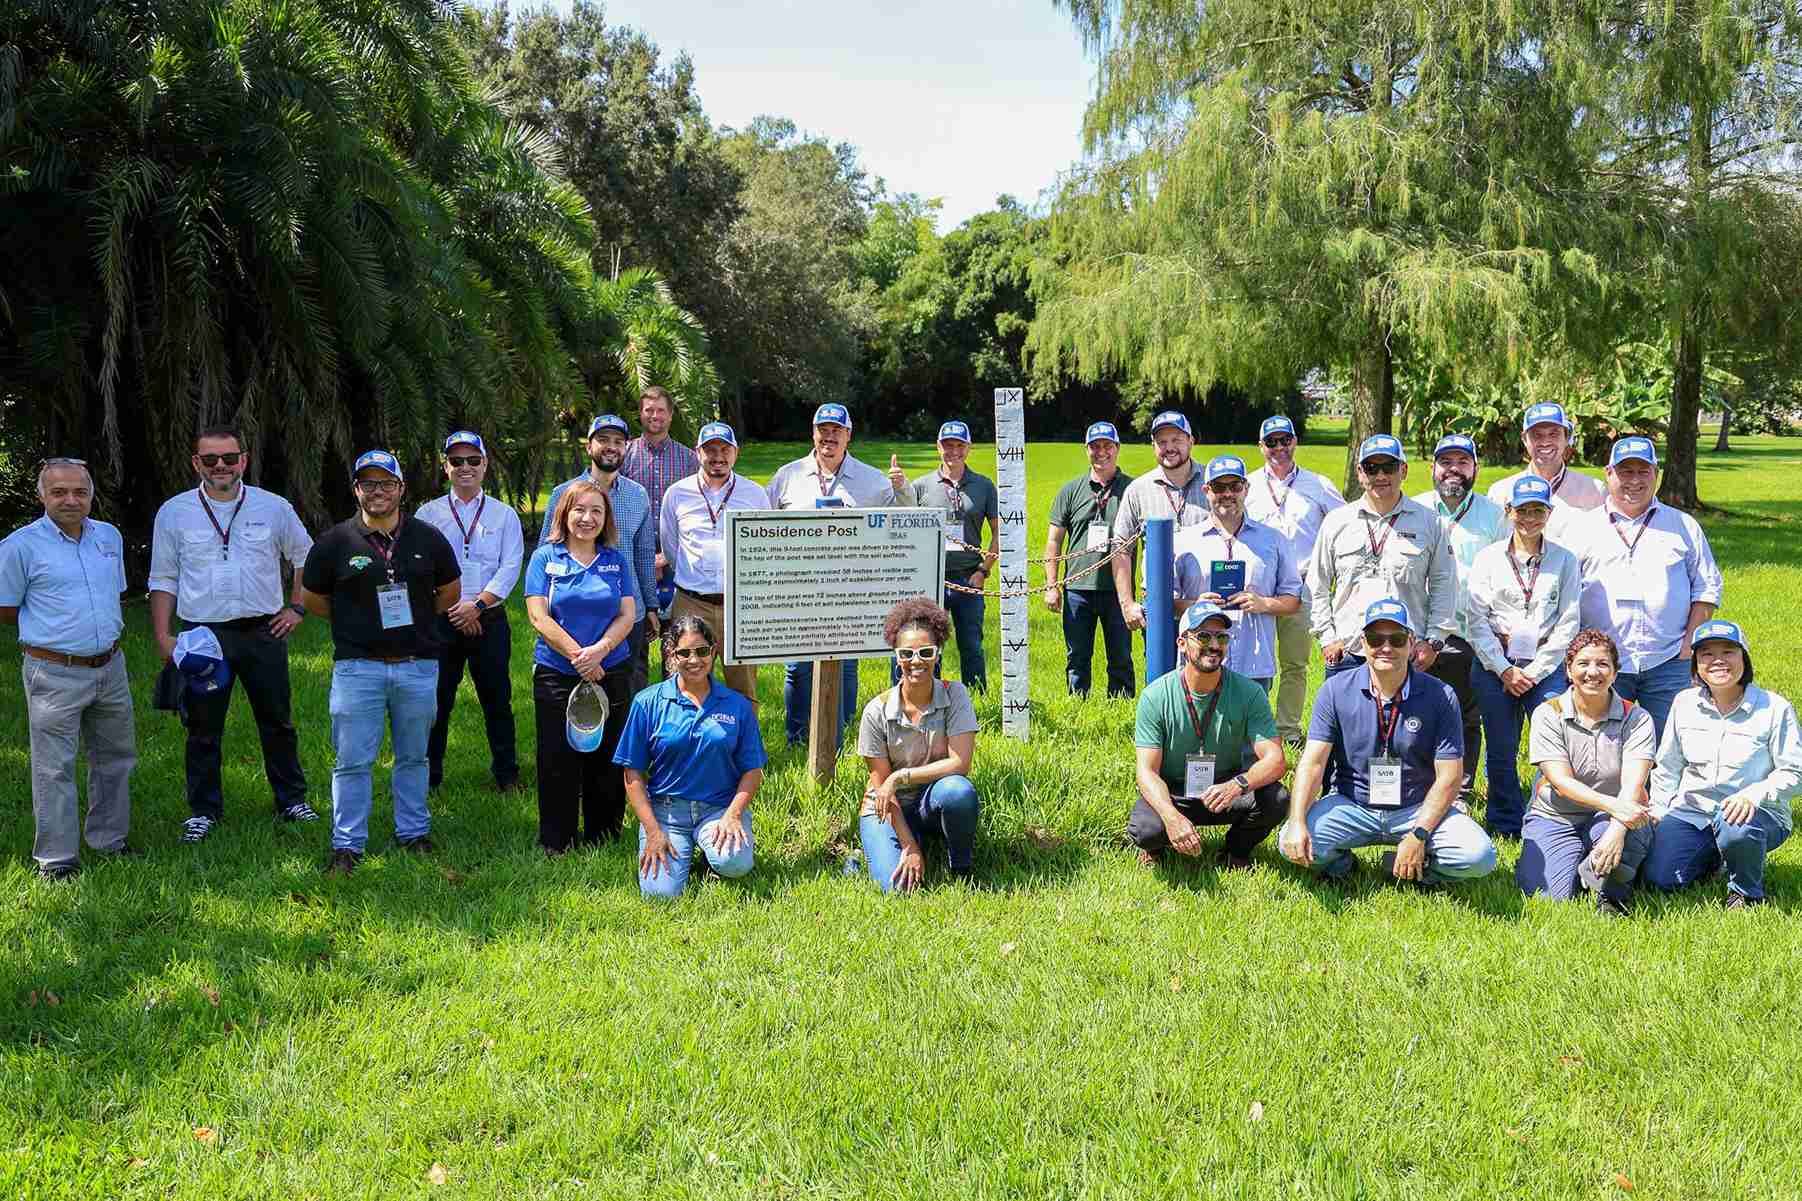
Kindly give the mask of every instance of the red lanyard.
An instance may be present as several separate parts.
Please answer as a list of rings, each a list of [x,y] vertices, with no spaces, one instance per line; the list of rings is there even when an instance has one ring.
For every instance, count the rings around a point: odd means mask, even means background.
[[[1205,751],[1205,730],[1211,724],[1225,686],[1225,671],[1220,672],[1220,679],[1213,692],[1205,717],[1198,716],[1194,701],[1185,681],[1182,685],[1189,718],[1201,749]]]
[[[735,473],[723,496],[718,510],[716,511],[707,497],[706,487],[697,481],[698,489],[704,504],[709,514],[712,527],[717,529],[720,518],[727,510],[730,498],[736,486],[736,476]]]
[[[1225,542],[1225,560],[1230,561],[1234,559],[1235,536],[1227,533],[1224,529],[1217,525],[1213,528]]]
[[[403,524],[398,521],[392,534],[385,535],[379,532],[365,528],[364,533],[365,541],[381,556],[387,571],[387,576],[390,584],[396,582],[395,572],[393,566],[393,551]]]
[[[486,496],[482,494],[475,513],[468,528],[465,527],[457,512],[455,496],[449,497],[448,502],[451,514],[462,537],[464,554],[467,559],[469,552],[469,547],[472,535],[479,530],[479,521],[485,506]]]
[[[1372,679],[1371,693],[1377,714],[1378,747],[1379,755],[1387,756],[1392,753],[1394,734],[1399,721],[1401,698],[1399,693],[1391,704],[1388,722],[1385,728],[1383,714],[1384,706]]]
[[[1534,591],[1544,562],[1543,552],[1533,564],[1530,578],[1524,580],[1510,544],[1504,551],[1514,576],[1524,595],[1524,607],[1530,610]]]
[[[1178,526],[1180,526],[1186,506],[1185,492],[1187,484],[1182,487],[1170,484],[1167,480],[1160,478],[1156,482],[1165,492]],[[1191,479],[1195,478],[1192,471]]]
[[[1291,482],[1285,489],[1281,499],[1277,494],[1273,483],[1274,473],[1266,469],[1264,476],[1268,493],[1275,509],[1279,516],[1283,513],[1287,500],[1293,493],[1295,486],[1295,482]],[[1292,475],[1292,480],[1299,480],[1298,475]]]
[[[1610,511],[1609,516],[1611,528],[1627,550],[1630,564],[1638,546],[1648,528],[1656,507],[1654,503],[1639,519],[1623,518],[1620,514]],[[1632,525],[1637,519],[1639,530],[1630,544],[1620,529],[1618,523],[1623,520]]]
[[[203,510],[222,542],[222,559],[229,560],[230,533],[247,498],[247,491],[241,487],[240,498],[234,507],[225,527],[221,528],[205,495],[204,489],[197,489]]]
[[[1382,525],[1387,527],[1380,541],[1376,539],[1373,528],[1373,523],[1367,519],[1366,526],[1367,543],[1372,556],[1376,558],[1380,558],[1401,514],[1398,503],[1398,509],[1386,517],[1375,520],[1374,525]]]

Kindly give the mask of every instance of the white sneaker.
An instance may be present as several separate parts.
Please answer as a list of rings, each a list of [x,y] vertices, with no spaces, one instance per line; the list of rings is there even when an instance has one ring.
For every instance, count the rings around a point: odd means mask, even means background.
[[[195,816],[190,818],[184,823],[181,838],[182,842],[191,844],[200,842],[207,838],[215,824],[214,819],[204,816]]]
[[[319,816],[307,803],[301,802],[288,806],[279,813],[279,819],[288,822],[312,822],[318,820]]]

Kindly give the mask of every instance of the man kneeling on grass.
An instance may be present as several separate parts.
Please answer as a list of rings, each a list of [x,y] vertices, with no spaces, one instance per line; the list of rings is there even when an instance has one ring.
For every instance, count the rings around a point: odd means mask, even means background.
[[[1289,804],[1289,794],[1280,782],[1287,765],[1264,687],[1223,667],[1234,633],[1229,612],[1205,600],[1187,608],[1178,626],[1182,666],[1151,683],[1139,698],[1135,725],[1136,775],[1140,798],[1130,815],[1127,832],[1146,866],[1155,864],[1168,847],[1191,858],[1201,853],[1197,825],[1227,825],[1221,863],[1230,868],[1249,868],[1253,849],[1280,824]],[[1256,759],[1247,769],[1248,747]]]
[[[1385,870],[1396,879],[1431,885],[1487,875],[1497,865],[1494,844],[1474,820],[1454,806],[1462,778],[1462,719],[1452,687],[1409,666],[1417,635],[1410,609],[1400,600],[1385,597],[1366,608],[1362,637],[1366,665],[1330,676],[1316,696],[1306,747],[1296,772],[1294,794],[1280,846],[1288,859],[1339,880],[1354,870],[1353,848],[1374,845],[1396,846],[1382,858]],[[1330,764],[1333,792],[1321,797],[1323,778]]]

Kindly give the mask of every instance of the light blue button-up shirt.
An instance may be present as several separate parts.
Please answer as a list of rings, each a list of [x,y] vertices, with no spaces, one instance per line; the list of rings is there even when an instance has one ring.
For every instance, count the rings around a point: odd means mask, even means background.
[[[1302,583],[1298,564],[1290,555],[1287,541],[1276,530],[1247,518],[1230,541],[1217,523],[1178,530],[1173,542],[1176,588],[1185,606],[1210,589],[1211,563],[1216,560],[1234,560],[1246,563],[1245,589],[1259,596],[1302,596]],[[1225,665],[1230,671],[1265,682],[1276,675],[1276,617],[1267,614],[1237,613]]]
[[[21,643],[65,654],[91,657],[108,651],[118,642],[124,625],[120,596],[126,588],[122,537],[114,525],[85,519],[80,540],[69,538],[47,515],[0,540],[0,606],[18,608],[18,638]]]
[[[655,558],[656,523],[651,514],[649,496],[641,485],[621,475],[616,475],[608,496],[615,522],[619,548],[631,564],[637,589],[638,623],[642,624],[648,615],[657,612]],[[593,481],[592,475],[584,474],[557,486],[549,497],[539,538],[540,546],[546,543],[561,494],[572,484],[585,480]]]
[[[1802,789],[1802,736],[1793,707],[1784,697],[1749,684],[1739,705],[1723,716],[1705,687],[1687,688],[1674,699],[1649,787],[1653,809],[1660,816],[1669,813],[1698,828],[1708,828],[1724,800],[1737,796],[1747,797],[1786,831],[1792,828],[1791,801]]]
[[[1434,489],[1415,496],[1418,502],[1438,515],[1446,529],[1455,564],[1460,597],[1456,610],[1457,634],[1468,642],[1473,642],[1468,605],[1471,570],[1480,551],[1511,536],[1511,529],[1503,507],[1485,495],[1472,491],[1456,511],[1447,506]]]
[[[1636,521],[1617,514],[1611,502],[1574,520],[1567,531],[1569,549],[1578,556],[1582,571],[1581,624],[1610,633],[1620,650],[1622,672],[1642,673],[1678,657],[1687,636],[1691,605],[1699,601],[1719,606],[1723,593],[1723,579],[1701,527],[1689,514],[1657,502]]]

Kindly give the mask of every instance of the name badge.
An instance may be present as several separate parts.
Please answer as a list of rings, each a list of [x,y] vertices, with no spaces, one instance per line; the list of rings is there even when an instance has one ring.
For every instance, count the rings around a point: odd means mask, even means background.
[[[1610,571],[1607,583],[1607,590],[1612,600],[1640,602],[1645,599],[1645,587],[1639,571],[1630,559],[1616,566]]]
[[[1506,655],[1511,660],[1531,660],[1536,656],[1538,648],[1538,636],[1535,630],[1518,628],[1510,631],[1506,646]]]
[[[209,599],[222,602],[229,602],[238,600],[240,596],[240,573],[237,565],[223,562],[213,566],[210,573]]]
[[[847,507],[844,498],[835,496],[815,497],[815,508],[818,509]]]
[[[1391,757],[1374,757],[1369,762],[1369,805],[1375,808],[1400,808],[1402,804],[1402,765],[1399,759]]]
[[[1099,522],[1094,522],[1088,527],[1086,548],[1087,552],[1100,552],[1108,549],[1110,531],[1107,525]]]
[[[1186,759],[1184,795],[1196,800],[1216,783],[1216,757],[1211,754],[1189,754]]]
[[[378,587],[377,596],[382,628],[386,630],[409,627],[414,623],[407,587],[401,584],[386,584]]]

